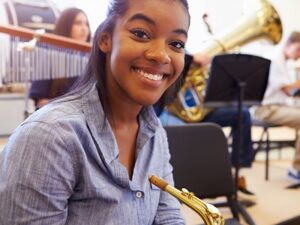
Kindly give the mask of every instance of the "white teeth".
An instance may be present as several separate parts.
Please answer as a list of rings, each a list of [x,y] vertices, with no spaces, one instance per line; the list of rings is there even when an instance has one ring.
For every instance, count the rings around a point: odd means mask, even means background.
[[[151,80],[158,81],[162,80],[163,76],[162,74],[151,74],[146,72],[139,69],[135,70],[144,77],[146,77],[146,78]]]

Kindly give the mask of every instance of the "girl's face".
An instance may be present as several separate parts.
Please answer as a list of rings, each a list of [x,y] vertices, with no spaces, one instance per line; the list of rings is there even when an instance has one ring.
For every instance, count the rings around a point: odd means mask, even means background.
[[[72,26],[71,29],[70,37],[74,39],[79,41],[86,42],[88,38],[90,31],[87,17],[81,12],[79,12],[76,16],[75,18]]]
[[[128,10],[122,18],[118,18],[114,29],[112,35],[104,33],[102,37],[99,45],[102,51],[106,53],[107,57],[107,86],[110,96],[141,106],[150,105],[158,101],[161,96],[172,83],[174,83],[181,73],[184,65],[184,46],[187,40],[187,34],[189,26],[189,16],[187,11],[179,1],[175,0],[130,0]]]

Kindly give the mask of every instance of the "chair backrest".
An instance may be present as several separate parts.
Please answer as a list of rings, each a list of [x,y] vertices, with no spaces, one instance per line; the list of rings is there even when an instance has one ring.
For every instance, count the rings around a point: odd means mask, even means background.
[[[193,192],[197,196],[201,198],[210,198],[222,196],[230,196],[234,195],[234,185],[231,170],[231,164],[229,156],[227,140],[223,132],[222,128],[215,124],[211,123],[199,123],[195,124],[189,124],[182,126],[166,126],[165,129],[167,133],[171,155],[171,163],[174,168],[173,175],[174,173],[175,186],[180,189],[184,187]]]
[[[195,124],[188,124],[180,126],[170,126],[164,127],[167,133],[171,155],[171,164],[173,165],[174,171],[173,171],[176,188],[180,189],[184,187],[195,194],[198,197],[202,199],[226,196],[227,201],[216,205],[221,207],[228,206],[231,210],[233,217],[225,220],[225,225],[233,224],[240,225],[239,219],[239,215],[242,215],[246,223],[250,225],[255,225],[254,221],[241,204],[237,201],[234,183],[231,171],[231,165],[228,148],[227,140],[221,127],[213,123],[199,123]]]

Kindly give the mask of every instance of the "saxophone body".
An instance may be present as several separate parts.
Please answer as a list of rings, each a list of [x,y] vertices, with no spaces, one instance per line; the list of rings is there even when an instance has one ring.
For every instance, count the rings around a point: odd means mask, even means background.
[[[209,42],[199,51],[211,58],[216,55],[228,52],[228,51],[258,39],[263,38],[275,44],[281,40],[282,34],[282,24],[279,15],[270,3],[266,0],[260,0],[256,10],[242,19],[232,30],[220,37],[217,37]],[[203,107],[204,97],[208,75],[208,68],[199,66],[198,64],[192,63],[187,73],[184,84],[179,91],[175,100],[168,108],[168,111],[174,114],[186,122],[200,122],[210,110]]]
[[[203,222],[207,225],[224,225],[224,219],[217,208],[214,206],[201,200],[195,196],[192,192],[190,192],[186,189],[183,188],[182,191],[179,190],[165,182],[165,181],[154,175],[152,175],[149,179],[151,183],[172,195],[188,206],[192,209],[202,218]]]

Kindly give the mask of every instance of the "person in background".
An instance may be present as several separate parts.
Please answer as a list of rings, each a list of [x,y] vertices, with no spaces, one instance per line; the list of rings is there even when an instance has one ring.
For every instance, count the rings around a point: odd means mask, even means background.
[[[168,193],[161,190],[149,182],[149,176],[155,174],[174,186],[166,133],[154,111],[152,105],[159,101],[166,104],[174,99],[178,89],[184,64],[184,50],[187,39],[190,23],[187,0],[112,0],[106,18],[97,29],[86,71],[76,82],[69,93],[50,102],[35,112],[15,130],[0,155],[0,217],[1,225],[16,224],[20,225],[24,224],[39,225],[50,224],[93,225],[97,224],[132,225],[150,225],[155,224],[166,225],[185,224],[180,212],[180,202]]]
[[[200,122],[210,122],[215,123],[223,127],[231,127],[232,145],[231,143],[232,148],[231,157],[232,165],[236,166],[237,162],[236,151],[237,151],[238,133],[238,111],[237,107],[220,107],[211,110]],[[251,127],[252,127],[251,116],[249,109],[247,107],[243,107],[242,112],[243,121],[242,122],[243,129],[242,136],[242,151],[240,152],[239,167],[244,168],[251,168],[254,156],[254,152],[252,140]],[[161,121],[164,126],[171,125],[183,125],[187,123],[181,119],[174,115],[167,110],[167,108],[163,109],[157,104],[155,107],[157,114]],[[192,62],[196,64],[200,67],[207,66],[211,61],[209,57],[203,53],[199,52],[192,55],[186,54],[186,63],[184,73],[187,73]],[[251,195],[255,194],[249,190],[248,191],[246,180],[244,176],[240,176],[238,180],[238,187],[240,191],[246,194]]]
[[[61,12],[61,13],[55,24],[54,34],[59,35],[66,37],[71,38],[79,42],[90,42],[91,37],[91,33],[89,23],[86,14],[80,9],[71,7],[73,8],[68,8]],[[78,77],[67,77],[67,73],[65,78],[59,78],[55,79],[41,80],[33,81],[30,88],[29,93],[29,97],[34,100],[36,109],[37,109],[49,102],[49,100],[65,94],[75,81]]]
[[[291,60],[296,60],[300,59],[300,32],[295,31],[290,34],[282,48],[276,50],[271,56],[266,56],[271,59],[271,64],[267,88],[262,102],[262,106],[256,107],[254,113],[255,118],[273,124],[288,126],[299,130],[300,126],[300,105],[296,104],[297,97],[293,95],[300,90],[300,79],[297,78],[295,73],[294,73],[289,70],[288,63]],[[300,183],[300,139],[298,134],[295,146],[296,150],[292,167],[288,171],[288,176]]]

